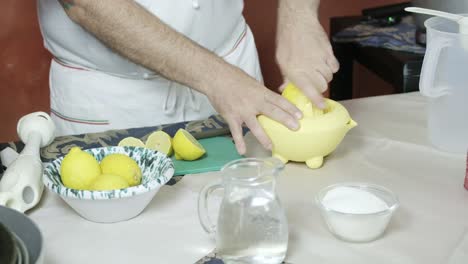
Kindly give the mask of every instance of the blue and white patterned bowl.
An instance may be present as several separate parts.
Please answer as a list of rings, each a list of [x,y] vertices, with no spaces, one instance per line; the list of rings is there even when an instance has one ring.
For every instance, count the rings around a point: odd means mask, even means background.
[[[99,162],[106,156],[110,154],[117,153],[126,154],[137,162],[142,171],[142,181],[140,185],[118,190],[102,191],[78,190],[69,188],[63,185],[60,175],[60,171],[61,163],[64,157],[61,157],[53,161],[45,168],[44,173],[43,182],[48,189],[57,194],[81,216],[91,221],[98,222],[117,222],[130,219],[140,214],[149,203],[160,188],[170,180],[174,174],[174,166],[171,160],[165,154],[145,148],[135,147],[104,147],[84,150],[94,156]]]

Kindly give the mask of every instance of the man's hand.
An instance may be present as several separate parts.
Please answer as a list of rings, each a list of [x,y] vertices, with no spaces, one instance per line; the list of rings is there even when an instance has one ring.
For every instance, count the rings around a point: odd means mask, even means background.
[[[306,96],[308,96],[317,107],[321,108],[325,107],[324,101],[322,93],[326,91],[334,73],[338,71],[339,65],[334,55],[326,33],[320,24],[317,15],[319,0],[280,0],[279,13],[277,43],[277,50],[276,54],[278,63],[286,82],[290,81],[302,90]]]
[[[280,95],[268,89],[256,80],[247,75],[240,69],[233,67],[226,67],[217,72],[217,78],[212,80],[212,82],[209,86],[207,94],[214,107],[225,119],[229,125],[237,149],[240,154],[244,154],[246,150],[242,132],[242,124],[245,123],[252,133],[266,149],[271,150],[272,143],[259,123],[257,119],[257,115],[263,114],[285,125],[292,130],[298,129],[299,125],[297,120],[302,116],[300,110]]]

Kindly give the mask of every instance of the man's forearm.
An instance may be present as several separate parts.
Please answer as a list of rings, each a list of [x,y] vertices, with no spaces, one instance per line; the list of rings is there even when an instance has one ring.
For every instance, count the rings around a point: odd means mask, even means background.
[[[320,23],[318,16],[320,0],[279,0],[276,58],[281,71],[285,79],[299,87],[316,106],[323,109],[326,105],[322,94],[328,89],[328,84],[332,79],[334,73],[338,70],[339,65],[334,56],[332,48],[327,34]]]
[[[166,25],[162,21],[132,0],[60,0],[60,2],[71,19],[86,29],[111,48],[132,61],[142,65],[170,79],[189,86],[203,93],[207,93],[205,83],[210,82],[210,76],[215,76],[213,73],[220,69],[230,67],[223,60]]]
[[[287,14],[306,14],[310,16],[314,16],[317,17],[318,15],[318,10],[320,2],[320,0],[279,0],[279,12],[284,15]]]
[[[310,20],[319,24],[318,11],[320,0],[279,0],[278,17],[277,31],[278,30],[277,38],[279,42],[282,37],[288,36],[287,32],[291,30],[291,28],[303,27],[305,25],[309,25]]]

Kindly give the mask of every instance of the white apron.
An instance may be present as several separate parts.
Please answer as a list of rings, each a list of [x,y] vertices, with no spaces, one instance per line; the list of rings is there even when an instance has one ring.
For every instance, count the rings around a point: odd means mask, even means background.
[[[68,18],[57,0],[38,0],[38,11],[40,24],[45,46],[54,56],[50,70],[50,85],[51,115],[57,127],[57,136],[64,135],[98,132],[115,129],[152,126],[183,121],[203,119],[216,113],[206,96],[196,91],[166,79],[139,65],[135,64],[115,53],[74,22]],[[258,58],[253,36],[242,15],[243,0],[135,0],[140,4],[175,29],[232,64],[237,66],[258,80],[262,81]]]

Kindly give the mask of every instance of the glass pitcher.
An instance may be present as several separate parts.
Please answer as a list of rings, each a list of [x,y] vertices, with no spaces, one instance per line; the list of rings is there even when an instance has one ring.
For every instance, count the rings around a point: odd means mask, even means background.
[[[426,20],[425,25],[427,29],[427,47],[421,72],[420,83],[420,92],[429,98],[428,107],[428,136],[431,143],[440,149],[448,152],[459,153],[466,153],[468,146],[468,120],[466,116],[468,112],[468,33],[461,29],[456,22],[448,20],[444,18],[435,17]]]
[[[285,259],[288,243],[288,226],[285,213],[276,194],[276,178],[285,165],[276,158],[261,159],[253,158],[247,158],[230,162],[222,168],[222,182],[208,185],[201,190],[198,205],[198,210],[200,222],[205,231],[215,237],[217,256],[227,263],[239,263],[274,264],[280,263]],[[216,226],[208,216],[207,204],[209,195],[214,191],[221,188],[225,189],[219,212]]]

